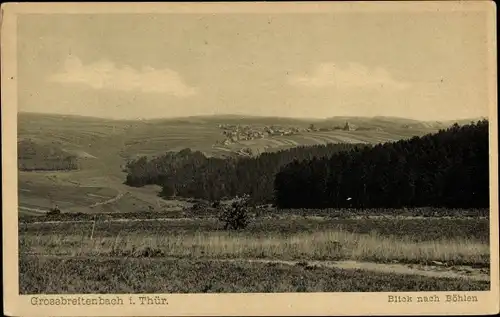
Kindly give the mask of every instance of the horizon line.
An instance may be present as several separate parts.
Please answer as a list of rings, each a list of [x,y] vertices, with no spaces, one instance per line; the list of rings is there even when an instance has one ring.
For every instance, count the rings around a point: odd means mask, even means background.
[[[451,121],[474,120],[490,119],[486,116],[466,117],[445,119],[437,120],[439,119],[430,119],[425,120],[408,117],[403,117],[386,115],[368,116],[352,115],[354,116],[345,115],[322,117],[303,117],[281,116],[264,115],[244,114],[233,113],[209,114],[202,114],[187,116],[165,117],[139,118],[116,118],[100,116],[85,115],[66,113],[43,112],[31,111],[18,111],[17,114],[32,114],[36,115],[59,116],[64,117],[64,116],[94,119],[114,121],[143,121],[166,120],[178,120],[205,117],[203,118],[216,117],[261,118],[263,119],[267,118],[296,120],[305,121],[323,121],[338,118],[388,118],[410,120],[422,122],[436,122]]]

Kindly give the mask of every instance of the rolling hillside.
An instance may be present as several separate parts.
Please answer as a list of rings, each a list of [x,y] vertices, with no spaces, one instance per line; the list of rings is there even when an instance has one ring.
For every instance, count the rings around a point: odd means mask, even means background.
[[[377,143],[393,141],[434,132],[453,123],[423,122],[408,119],[379,117],[371,118],[343,117],[320,120],[304,120],[289,118],[250,117],[236,116],[205,116],[169,119],[141,120],[115,120],[65,115],[19,113],[18,121],[19,160],[20,165],[27,155],[43,157],[46,153],[40,153],[48,150],[51,155],[77,157],[79,170],[43,171],[19,171],[19,203],[21,211],[27,213],[41,213],[58,204],[65,212],[90,212],[102,210],[117,212],[145,210],[166,210],[179,207],[180,202],[161,200],[157,195],[159,189],[156,185],[143,188],[132,188],[124,185],[125,174],[122,170],[127,161],[138,156],[157,156],[169,151],[178,151],[184,148],[201,151],[206,155],[219,157],[239,155],[241,150],[250,149],[253,154],[276,151],[297,146],[333,143]],[[259,130],[273,128],[278,131],[295,131],[289,135],[273,135],[223,144],[228,135],[222,134],[225,126],[237,127],[241,126]],[[352,131],[330,130],[334,127],[342,126],[347,122],[358,129]],[[311,125],[315,126],[315,130],[307,131]]]
[[[65,150],[79,156],[96,157],[121,161],[130,157],[161,154],[167,151],[177,151],[186,147],[203,152],[207,155],[223,156],[245,147],[251,147],[259,152],[272,151],[302,145],[310,145],[343,142],[354,143],[376,143],[399,140],[417,135],[428,134],[451,125],[456,121],[444,122],[425,122],[408,119],[387,117],[362,118],[358,117],[338,117],[322,120],[314,119],[306,120],[287,118],[227,116],[206,116],[166,119],[144,120],[116,120],[64,115],[52,115],[28,113],[20,113],[19,118],[18,138],[34,140],[34,142],[55,143]],[[225,140],[219,125],[236,125],[260,128],[274,126],[287,128],[292,127],[304,129],[312,124],[319,129],[343,126],[346,122],[355,127],[356,131],[318,131],[302,132],[291,135],[274,135],[263,138],[239,141],[228,145],[215,143]]]

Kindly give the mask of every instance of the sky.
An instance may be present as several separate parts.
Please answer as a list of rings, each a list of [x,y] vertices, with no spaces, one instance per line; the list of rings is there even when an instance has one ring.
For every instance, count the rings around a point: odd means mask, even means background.
[[[392,116],[426,120],[444,120],[488,116],[487,53],[485,12],[340,12],[301,14],[296,13],[250,14],[240,13],[206,14],[25,14],[18,17],[17,49],[18,83],[18,110],[103,117],[116,119],[161,118],[218,114],[235,114],[308,118],[322,118],[336,116]]]

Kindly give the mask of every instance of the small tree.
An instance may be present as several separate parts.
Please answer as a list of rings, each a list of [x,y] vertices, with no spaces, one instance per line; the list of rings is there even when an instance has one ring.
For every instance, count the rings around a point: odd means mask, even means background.
[[[45,214],[48,216],[57,215],[61,214],[61,212],[58,206],[57,205],[52,208]]]
[[[249,204],[249,195],[244,195],[243,197],[235,201],[229,206],[223,206],[223,210],[219,217],[219,220],[224,223],[224,229],[226,230],[230,229],[235,230],[239,230],[244,229],[248,226],[249,220],[248,214]]]

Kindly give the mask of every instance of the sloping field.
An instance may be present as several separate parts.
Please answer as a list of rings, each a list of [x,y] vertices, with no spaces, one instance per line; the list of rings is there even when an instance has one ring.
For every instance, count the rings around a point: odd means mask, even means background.
[[[101,213],[122,213],[144,211],[152,211],[157,209],[158,205],[145,201],[133,196],[128,193],[124,193],[114,197],[115,199],[110,200],[98,203],[90,207],[92,210],[92,212]]]
[[[100,169],[65,172],[19,172],[18,196],[19,200],[19,212],[28,215],[43,215],[57,204],[63,213],[73,212],[92,213],[116,213],[148,211],[167,211],[187,204],[176,201],[166,201],[157,196],[159,189],[155,186],[147,186],[143,188],[137,188],[129,187],[123,184],[124,175],[117,176],[112,173],[106,174],[101,166]]]
[[[97,144],[106,140],[111,136],[123,133],[128,125],[127,122],[106,120],[102,119],[81,117],[50,115],[26,113],[22,113],[18,115],[18,138],[27,138],[38,141],[57,144],[68,147],[71,149],[88,148],[93,143]]]
[[[92,187],[65,185],[41,183],[36,184],[24,182],[20,184],[18,189],[19,207],[25,212],[33,211],[29,209],[49,210],[56,205],[66,211],[76,207],[87,206],[115,197],[119,192],[114,189],[105,187]]]

